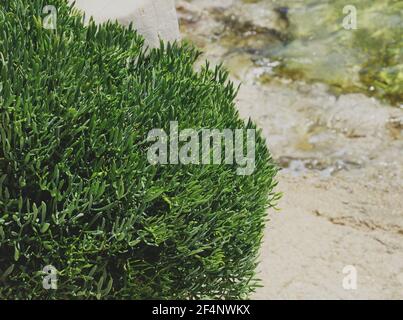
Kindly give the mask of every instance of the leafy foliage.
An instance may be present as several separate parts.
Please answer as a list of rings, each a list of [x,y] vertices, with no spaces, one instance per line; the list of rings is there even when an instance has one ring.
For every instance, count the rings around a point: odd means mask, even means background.
[[[198,53],[185,45],[169,45],[145,52],[142,39],[131,28],[125,29],[113,22],[97,27],[92,21],[86,28],[82,24],[82,17],[64,1],[14,0],[0,3],[0,299],[61,299],[232,298],[247,297],[256,285],[255,272],[257,254],[261,242],[267,207],[271,207],[278,196],[273,192],[276,169],[261,137],[257,136],[255,173],[249,176],[237,176],[236,166],[226,165],[150,165],[147,159],[147,132],[154,128],[168,128],[170,120],[177,120],[182,128],[254,128],[253,124],[241,121],[234,106],[236,91],[221,68],[210,69],[207,64],[199,73],[192,69]],[[42,7],[53,3],[58,9],[58,26],[56,31],[44,29],[41,24]],[[42,288],[43,268],[52,264],[58,271],[58,290],[46,290]]]

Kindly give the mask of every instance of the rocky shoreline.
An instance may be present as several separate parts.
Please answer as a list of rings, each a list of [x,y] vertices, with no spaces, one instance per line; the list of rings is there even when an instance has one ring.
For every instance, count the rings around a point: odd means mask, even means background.
[[[263,282],[253,298],[266,299],[403,299],[403,190],[403,110],[362,93],[335,91],[326,82],[312,81],[284,74],[278,77],[273,69],[278,62],[259,57],[267,41],[284,41],[287,20],[274,10],[262,10],[261,16],[255,16],[246,10],[239,12],[243,4],[232,0],[219,1],[201,0],[188,1],[178,0],[177,5],[182,35],[204,51],[203,57],[215,63],[223,63],[229,70],[233,81],[241,84],[236,107],[244,119],[252,118],[263,131],[273,156],[282,168],[278,190],[284,193],[277,212],[270,212],[265,240],[262,250],[259,276]],[[358,286],[356,290],[345,290],[342,285],[343,269],[348,264],[357,268]],[[262,81],[262,76],[269,76],[269,81]],[[231,19],[236,19],[237,32]]]

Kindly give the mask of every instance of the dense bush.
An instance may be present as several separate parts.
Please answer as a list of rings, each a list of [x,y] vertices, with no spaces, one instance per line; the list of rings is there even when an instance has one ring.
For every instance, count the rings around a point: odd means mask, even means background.
[[[0,299],[63,298],[141,299],[148,298],[240,298],[248,296],[256,285],[255,270],[266,214],[266,208],[272,206],[277,194],[273,194],[275,168],[263,141],[258,134],[256,148],[256,170],[251,176],[236,175],[237,165],[151,165],[147,160],[147,132],[154,128],[168,128],[170,120],[178,120],[181,128],[255,128],[240,120],[234,106],[235,88],[226,80],[227,74],[219,68],[210,70],[207,66],[197,73],[191,68],[199,53],[186,46],[170,45],[144,53],[143,40],[132,30],[110,23],[98,28],[92,23],[87,27],[82,26],[81,17],[63,1],[13,0],[0,3],[0,259]],[[58,9],[57,30],[46,30],[41,26],[42,7],[53,3]],[[46,290],[42,287],[43,267],[51,264],[58,269],[58,290]]]

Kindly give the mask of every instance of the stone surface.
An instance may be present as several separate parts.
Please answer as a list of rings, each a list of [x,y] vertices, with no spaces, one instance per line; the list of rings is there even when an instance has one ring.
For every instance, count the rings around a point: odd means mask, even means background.
[[[166,41],[174,41],[180,38],[178,22],[174,2],[173,0],[82,0],[75,0],[77,9],[84,10],[86,23],[92,15],[96,23],[102,23],[109,20],[113,21],[117,21],[123,25],[128,26],[131,22],[139,33],[144,36],[147,45],[154,47],[159,46],[159,39]],[[68,1],[73,2],[73,0]]]

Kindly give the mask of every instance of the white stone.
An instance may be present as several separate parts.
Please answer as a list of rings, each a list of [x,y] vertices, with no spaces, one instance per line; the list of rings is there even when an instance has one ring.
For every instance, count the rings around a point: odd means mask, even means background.
[[[131,22],[139,33],[145,38],[146,44],[153,48],[159,46],[159,40],[170,41],[178,40],[180,37],[178,21],[175,6],[174,0],[75,0],[77,8],[81,10],[85,13],[85,23],[92,16],[96,23],[102,23],[109,20],[114,21],[118,21],[121,25],[128,26]],[[70,2],[74,2],[74,0],[69,0]]]

